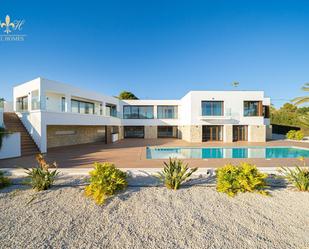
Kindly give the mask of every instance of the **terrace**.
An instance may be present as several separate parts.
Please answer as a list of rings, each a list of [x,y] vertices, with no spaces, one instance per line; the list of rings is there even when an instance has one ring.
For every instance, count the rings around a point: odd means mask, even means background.
[[[235,147],[240,146],[296,146],[305,148],[309,148],[309,143],[301,142],[294,142],[279,140],[270,141],[265,143],[252,143],[246,142],[226,143],[218,142],[196,143],[191,143],[177,139],[163,139],[124,139],[112,144],[95,143],[62,147],[49,149],[46,157],[48,161],[56,161],[60,168],[88,168],[92,167],[94,162],[114,162],[118,168],[160,168],[165,160],[159,159],[146,159],[146,146],[177,147],[182,147],[186,146],[195,147],[227,147],[231,146]],[[268,167],[293,166],[299,163],[298,159],[287,158],[269,159],[260,158],[238,159],[227,158],[225,159],[183,159],[192,166],[206,168],[214,168],[222,166],[227,163],[234,163],[246,161],[255,164],[259,167]],[[34,156],[26,156],[18,158],[0,160],[0,168],[31,167],[35,165],[35,160]],[[309,165],[309,157],[305,160]]]

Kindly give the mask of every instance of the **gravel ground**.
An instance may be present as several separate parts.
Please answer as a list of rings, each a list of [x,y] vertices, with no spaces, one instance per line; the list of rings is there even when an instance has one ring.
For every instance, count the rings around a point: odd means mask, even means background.
[[[278,249],[289,248],[305,249],[309,247],[309,194],[286,189],[271,190],[272,197],[267,197],[256,194],[242,194],[232,198],[217,192],[214,187],[196,186],[183,188],[175,192],[161,187],[130,187],[125,191],[112,198],[103,206],[97,206],[83,195],[83,186],[56,186],[47,191],[38,193],[36,198],[29,202],[34,194],[33,190],[20,186],[15,185],[0,191],[0,248],[120,248],[238,248],[274,248]]]

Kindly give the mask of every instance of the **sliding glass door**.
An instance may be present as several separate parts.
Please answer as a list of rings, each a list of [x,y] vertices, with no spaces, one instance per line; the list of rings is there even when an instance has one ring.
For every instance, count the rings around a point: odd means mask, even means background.
[[[234,125],[233,128],[233,141],[248,141],[248,126],[244,125]]]
[[[144,138],[144,126],[124,126],[124,138]]]
[[[223,130],[222,126],[216,125],[212,125],[210,126],[203,126],[202,131],[202,140],[203,142],[208,141],[222,141],[223,139]]]

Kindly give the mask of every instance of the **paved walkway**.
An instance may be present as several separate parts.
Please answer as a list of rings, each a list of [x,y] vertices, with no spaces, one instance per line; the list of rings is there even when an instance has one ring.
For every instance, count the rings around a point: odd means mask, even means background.
[[[309,148],[309,143],[295,142],[279,140],[262,143],[250,143],[246,142],[226,143],[219,142],[195,143],[190,143],[182,140],[174,139],[125,139],[112,144],[96,143],[62,147],[50,149],[46,155],[47,161],[51,162],[56,161],[59,168],[91,168],[94,162],[114,162],[118,168],[158,168],[162,167],[164,160],[150,159],[146,159],[146,146],[153,146],[172,147],[176,146],[205,147],[224,146],[222,147],[253,146],[296,146]],[[212,159],[184,159],[183,161],[188,162],[191,167],[195,167],[214,168],[222,166],[227,163],[236,163],[246,161],[255,164],[260,167],[294,166],[300,162],[296,159]],[[0,160],[0,168],[32,167],[36,165],[34,156],[26,156],[17,158]],[[306,161],[309,166],[309,157]]]

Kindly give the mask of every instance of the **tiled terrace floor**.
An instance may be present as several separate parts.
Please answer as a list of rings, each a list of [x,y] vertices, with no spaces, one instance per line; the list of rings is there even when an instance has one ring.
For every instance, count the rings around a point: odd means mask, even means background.
[[[146,159],[146,146],[163,146],[168,147],[179,146],[202,147],[225,146],[296,146],[309,148],[309,143],[292,142],[280,140],[265,142],[267,143],[250,143],[246,142],[228,143],[217,142],[215,143],[189,143],[182,140],[174,139],[125,139],[112,144],[95,143],[55,148],[49,150],[46,156],[47,160],[51,162],[55,160],[60,168],[75,167],[84,168],[91,167],[94,162],[114,162],[118,168],[151,168],[162,167],[164,160]],[[241,161],[245,161],[253,163],[261,167],[293,166],[300,162],[296,159],[273,159],[269,160],[263,159],[209,159],[205,160],[201,159],[186,159],[185,162],[189,162],[191,167],[219,167],[229,162],[234,163]],[[32,167],[36,165],[34,156],[26,156],[18,158],[0,160],[0,168]],[[309,164],[309,158],[306,158],[307,164]]]

